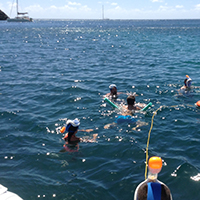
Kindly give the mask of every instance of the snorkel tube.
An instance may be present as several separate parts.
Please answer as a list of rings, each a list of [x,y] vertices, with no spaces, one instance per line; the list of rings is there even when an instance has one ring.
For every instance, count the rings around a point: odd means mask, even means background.
[[[192,81],[192,79],[188,76],[190,75],[186,75],[187,80],[186,83],[186,87],[191,87]]]
[[[154,156],[150,158],[148,164],[149,173],[148,175],[148,179],[152,180],[156,180],[159,172],[161,171],[162,167],[162,159],[160,157]]]
[[[64,133],[66,131],[66,127],[64,126],[60,129],[60,133]]]

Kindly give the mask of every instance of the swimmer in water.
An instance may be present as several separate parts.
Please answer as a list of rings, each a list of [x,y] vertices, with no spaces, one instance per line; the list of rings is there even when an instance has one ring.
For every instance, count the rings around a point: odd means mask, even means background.
[[[85,140],[84,138],[80,138],[76,136],[80,123],[80,122],[77,118],[73,120],[68,120],[67,123],[67,125],[61,128],[60,132],[63,133],[67,132],[64,137],[63,139],[65,140],[67,144],[76,144],[82,141],[85,142],[95,142],[98,135],[99,134],[93,134],[93,138],[91,139],[89,139]],[[80,131],[89,132],[93,131],[93,129],[89,129],[85,130],[79,130]]]
[[[122,93],[123,92],[118,92],[117,90],[117,86],[115,84],[111,84],[109,87],[110,91],[110,93],[108,93],[103,97],[110,97],[112,99],[116,99],[120,93],[121,95]]]
[[[132,112],[136,110],[140,110],[144,107],[146,107],[142,104],[139,104],[135,105],[135,96],[131,95],[130,94],[127,98],[127,106],[123,106],[123,109],[126,111],[121,115],[131,115],[134,113]]]
[[[184,86],[181,87],[181,90],[189,90],[191,88],[192,80],[188,75],[186,75],[186,79],[184,81]]]
[[[104,129],[107,129],[117,125],[118,124],[125,123],[123,122],[130,123],[135,123],[138,125],[132,130],[134,130],[140,126],[145,124],[138,123],[136,119],[132,116],[135,112],[137,110],[141,110],[144,106],[145,107],[143,104],[139,104],[142,108],[139,108],[141,107],[135,105],[135,96],[131,95],[127,97],[127,106],[123,106],[123,111],[121,115],[116,118],[115,122],[114,122],[110,124],[108,124],[104,126]]]

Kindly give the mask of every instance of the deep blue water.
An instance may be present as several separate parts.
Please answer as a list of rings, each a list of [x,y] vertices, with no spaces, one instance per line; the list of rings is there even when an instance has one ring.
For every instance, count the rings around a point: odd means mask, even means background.
[[[200,110],[195,107],[194,103],[200,100],[200,68],[200,20],[114,20],[104,21],[100,20],[48,21],[37,20],[32,23],[0,23],[0,123],[0,183],[26,200],[45,199],[67,200],[72,199],[85,200],[83,199],[129,200],[133,198],[134,191],[139,183],[144,180],[146,142],[151,123],[152,113],[162,105],[162,109],[155,116],[150,142],[149,151],[150,156],[156,155],[162,157],[164,164],[158,178],[170,188],[174,200],[200,200],[199,190],[200,182],[191,179],[200,172]],[[118,92],[137,92],[136,101],[144,103],[152,102],[153,106],[145,113],[135,115],[142,121],[149,124],[133,131],[134,125],[123,124],[108,130],[103,128],[105,124],[113,122],[119,113],[103,101],[103,95],[109,92],[108,86],[114,82],[118,87]],[[72,153],[59,153],[64,143],[61,134],[57,134],[57,129],[65,124],[66,118],[71,119],[78,117],[81,122],[81,129],[92,128],[96,130],[91,133],[79,132],[77,136],[81,137],[98,133],[97,143],[80,143],[78,152]],[[193,79],[193,89],[189,94],[179,95],[178,90],[183,84],[186,73]],[[127,95],[122,93],[119,98],[126,99]]]

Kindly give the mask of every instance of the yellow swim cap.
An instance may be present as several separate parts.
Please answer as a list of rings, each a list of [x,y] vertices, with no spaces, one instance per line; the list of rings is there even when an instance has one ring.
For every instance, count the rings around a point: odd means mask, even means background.
[[[162,167],[162,159],[160,157],[154,156],[150,158],[148,164],[149,169],[151,173],[156,174],[160,172]]]

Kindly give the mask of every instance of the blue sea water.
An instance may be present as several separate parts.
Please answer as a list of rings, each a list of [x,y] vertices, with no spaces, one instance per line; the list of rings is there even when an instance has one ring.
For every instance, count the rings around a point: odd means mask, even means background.
[[[200,99],[200,56],[200,20],[56,20],[36,20],[32,23],[0,23],[0,123],[0,183],[26,200],[47,199],[63,200],[76,199],[80,200],[89,199],[105,200],[119,199],[128,200],[133,199],[134,192],[138,184],[144,180],[145,164],[145,150],[152,117],[155,110],[162,106],[155,116],[149,147],[149,156],[157,155],[163,158],[163,167],[158,178],[170,188],[174,200],[200,200],[199,190],[200,182],[194,179],[200,172],[200,110],[193,105]],[[125,100],[128,92],[137,93],[136,101],[143,103],[152,102],[153,106],[144,113],[135,114],[137,119],[148,124],[132,131],[134,125],[122,124],[110,129],[104,129],[104,125],[113,122],[119,113],[103,101],[103,95],[109,92],[108,86],[112,83],[116,83],[119,92],[125,92],[119,96],[119,100]],[[93,133],[98,133],[97,143],[80,143],[78,152],[60,152],[64,143],[62,139],[63,135],[57,133],[57,129],[66,123],[66,119],[80,118],[80,129],[94,129],[92,133],[79,132],[78,137],[92,137]],[[179,94],[178,90],[182,85],[187,73],[193,80],[193,89],[187,94]]]

